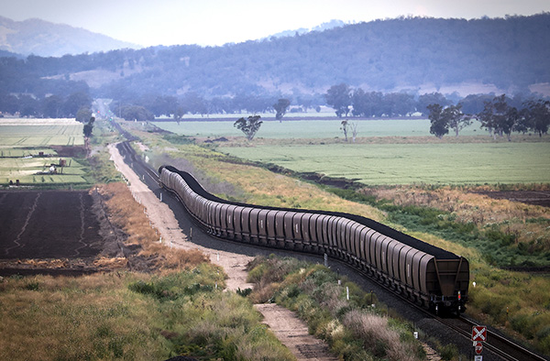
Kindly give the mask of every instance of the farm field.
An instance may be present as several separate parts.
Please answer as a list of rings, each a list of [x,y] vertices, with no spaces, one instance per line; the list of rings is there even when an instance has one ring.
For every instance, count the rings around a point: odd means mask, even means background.
[[[82,129],[83,125],[71,119],[0,119],[0,184],[16,183],[17,179],[23,185],[74,184],[86,184],[88,180],[84,179],[85,171],[83,165],[73,157],[58,154],[56,148],[83,147],[84,141]],[[66,167],[58,168],[56,174],[48,174],[51,164],[61,164],[61,159],[66,160]]]
[[[10,148],[35,147],[47,147],[51,145],[55,145],[72,146],[84,144],[83,131],[82,133],[83,124],[77,122],[73,119],[0,119],[0,149],[5,151]]]
[[[41,192],[26,191],[22,192],[0,192],[0,207],[2,211],[0,215],[0,259],[38,258],[60,258],[89,257],[97,255],[100,251],[103,243],[99,233],[99,223],[94,214],[90,211],[93,201],[88,192],[80,191],[71,192],[67,191],[49,191]]]
[[[277,139],[288,138],[324,138],[344,137],[340,129],[342,119],[326,120],[285,120],[281,122],[273,120],[264,121],[255,137],[262,138],[273,138]],[[429,132],[430,124],[429,119],[410,119],[358,120],[350,119],[350,122],[358,124],[358,137],[379,137],[398,136],[402,137],[417,136],[432,136]],[[162,129],[181,135],[212,138],[223,137],[243,136],[242,132],[233,126],[234,122],[243,115],[235,114],[234,120],[228,121],[223,120],[217,121],[194,121],[182,120],[179,125],[175,122],[154,122],[153,124]],[[463,130],[460,135],[469,135],[488,134],[485,130],[479,129],[479,123],[474,122],[474,124]]]
[[[358,124],[358,140],[357,144],[343,143],[343,134],[340,128],[340,120],[304,120],[265,121],[252,142],[244,144],[237,144],[220,142],[218,150],[240,158],[275,164],[300,172],[315,172],[329,176],[351,178],[370,185],[405,184],[448,184],[545,183],[550,180],[550,160],[546,155],[550,153],[550,142],[525,136],[518,142],[494,142],[477,122],[461,131],[459,139],[450,134],[439,141],[429,133],[430,121],[425,119],[367,120],[350,120]],[[156,126],[177,134],[201,138],[242,137],[242,133],[233,126],[234,121],[182,121],[179,125],[175,122],[154,122]],[[285,145],[276,144],[285,139]]]
[[[484,143],[450,144],[340,144],[275,146],[271,145],[248,147],[220,147],[219,150],[237,157],[265,163],[273,163],[298,172],[315,172],[333,177],[343,177],[356,180],[369,185],[404,184],[424,183],[429,184],[545,183],[550,181],[550,143]]]

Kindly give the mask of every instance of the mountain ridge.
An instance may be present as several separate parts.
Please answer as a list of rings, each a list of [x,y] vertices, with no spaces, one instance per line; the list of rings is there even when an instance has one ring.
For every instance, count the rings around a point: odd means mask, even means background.
[[[73,55],[85,53],[91,53],[126,48],[141,48],[141,46],[118,40],[102,34],[92,32],[88,30],[71,26],[66,24],[59,24],[50,22],[36,18],[27,19],[22,21],[17,21],[4,17],[0,16],[0,50],[23,55],[34,55],[48,57],[60,57],[69,54]]]
[[[0,58],[0,90],[13,93],[30,92],[40,94],[54,94],[58,88],[68,92],[86,85],[95,97],[136,99],[143,96],[183,96],[189,93],[207,99],[242,96],[303,98],[322,94],[333,85],[345,83],[351,87],[369,91],[419,94],[440,91],[449,94],[459,88],[473,89],[461,95],[493,92],[513,94],[531,92],[537,84],[537,91],[547,94],[550,89],[550,48],[543,44],[550,44],[550,12],[531,16],[512,16],[504,18],[482,19],[401,18],[352,24],[321,31],[212,47],[192,45],[157,46],[135,50],[128,49],[47,59],[34,56],[23,60]]]

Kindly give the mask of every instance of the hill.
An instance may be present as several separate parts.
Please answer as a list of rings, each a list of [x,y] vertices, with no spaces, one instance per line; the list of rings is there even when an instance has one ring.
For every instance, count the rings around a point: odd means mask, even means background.
[[[87,30],[62,24],[56,24],[38,19],[30,19],[23,21],[16,21],[0,16],[0,50],[3,50],[24,55],[52,56],[57,57],[69,54],[91,53],[96,52],[124,48],[135,48],[139,46],[114,39],[104,35],[91,32]]]
[[[0,58],[0,91],[33,93],[39,96],[49,93],[69,93],[89,87],[93,96],[127,101],[144,96],[182,96],[189,93],[207,99],[242,96],[288,96],[295,99],[325,93],[330,86],[341,83],[371,91],[394,92],[403,90],[415,94],[436,91],[448,92],[470,90],[460,95],[485,92],[528,93],[532,90],[544,91],[550,82],[550,47],[543,46],[550,43],[550,12],[531,16],[514,16],[492,19],[487,18],[470,20],[460,19],[402,18],[347,25],[288,37],[272,37],[268,39],[214,47],[187,45],[166,47],[160,46],[136,50],[131,49],[49,58],[30,56],[25,60],[10,58]]]

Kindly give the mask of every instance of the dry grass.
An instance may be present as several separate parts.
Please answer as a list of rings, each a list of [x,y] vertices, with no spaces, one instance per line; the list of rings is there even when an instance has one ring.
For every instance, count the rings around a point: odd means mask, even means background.
[[[394,187],[383,187],[364,189],[364,193],[373,195],[380,199],[389,199],[395,204],[401,206],[418,206],[435,208],[452,214],[458,222],[466,223],[470,222],[481,228],[486,227],[497,226],[503,233],[516,235],[516,243],[529,243],[534,242],[542,249],[550,250],[550,234],[546,223],[529,223],[530,219],[545,219],[550,220],[550,212],[548,208],[500,199],[494,199],[477,192],[490,191],[485,187],[470,187],[458,188],[446,186],[434,189],[427,186],[396,186]],[[542,191],[547,189],[548,185],[540,185]]]
[[[357,214],[380,221],[384,218],[384,213],[370,206],[354,203],[343,199],[331,193],[319,189],[315,185],[282,175],[275,175],[268,170],[244,164],[237,164],[228,161],[229,157],[223,153],[190,144],[182,145],[173,144],[153,134],[137,129],[130,130],[140,137],[151,151],[147,153],[156,168],[165,164],[171,164],[183,170],[192,171],[206,190],[222,198],[248,203],[278,207],[315,209],[320,210],[329,210]],[[132,127],[131,123],[123,126]]]
[[[1,283],[0,302],[0,334],[0,360],[22,360],[31,358],[45,360],[110,359],[115,359],[117,355],[124,355],[126,359],[157,359],[163,355],[163,349],[156,344],[153,327],[155,314],[144,303],[133,299],[125,285],[130,275],[98,274],[79,278],[38,276],[21,279],[8,279]]]
[[[148,260],[152,263],[154,268],[163,269],[187,269],[195,267],[200,263],[209,262],[209,258],[203,253],[197,250],[190,250],[172,249],[158,242],[159,238],[158,232],[150,223],[144,211],[145,207],[135,201],[130,191],[124,183],[111,183],[96,187],[105,200],[109,215],[110,222],[115,224],[123,230],[127,236],[125,243],[129,245],[138,245],[142,248],[138,255]],[[121,261],[114,259],[110,261],[99,259],[96,261],[102,264],[107,264],[111,262],[115,265],[119,264]]]
[[[343,321],[344,326],[348,327],[352,333],[360,339],[364,341],[364,347],[377,357],[386,358],[389,360],[411,361],[418,360],[414,355],[414,351],[410,344],[406,344],[400,341],[400,336],[398,332],[389,327],[387,318],[364,312],[357,310],[352,310],[345,315]]]

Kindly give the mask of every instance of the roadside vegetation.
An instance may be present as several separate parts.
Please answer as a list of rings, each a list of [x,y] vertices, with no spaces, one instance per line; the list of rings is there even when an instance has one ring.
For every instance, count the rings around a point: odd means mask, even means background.
[[[233,293],[222,292],[223,274],[217,267],[202,261],[198,263],[188,263],[185,268],[158,274],[150,274],[124,271],[78,277],[58,277],[42,276],[5,278],[0,284],[0,312],[2,319],[0,330],[3,336],[0,340],[0,358],[4,360],[27,360],[31,351],[34,358],[44,360],[163,360],[176,355],[184,355],[196,357],[202,360],[293,360],[294,358],[260,322],[260,316],[248,301]]]
[[[425,359],[426,353],[421,343],[414,338],[415,328],[406,322],[388,315],[387,308],[378,302],[374,294],[364,292],[358,286],[323,266],[300,261],[293,258],[279,258],[271,255],[269,258],[257,257],[247,266],[249,271],[248,282],[254,283],[254,289],[249,297],[255,303],[275,302],[296,313],[302,319],[307,322],[310,333],[327,342],[332,352],[342,359],[351,361],[380,360],[384,359],[409,361]]]
[[[420,233],[419,238],[432,242],[421,234],[434,235],[476,252],[469,256],[459,251],[452,251],[466,256],[471,262],[471,282],[467,314],[481,321],[501,329],[533,345],[543,353],[550,354],[550,281],[548,274],[550,263],[550,212],[544,207],[509,201],[505,199],[492,199],[481,192],[504,190],[548,190],[548,184],[532,185],[465,187],[384,187],[364,189],[357,194],[370,204],[378,204],[380,209],[388,211],[388,219],[413,231]]]

